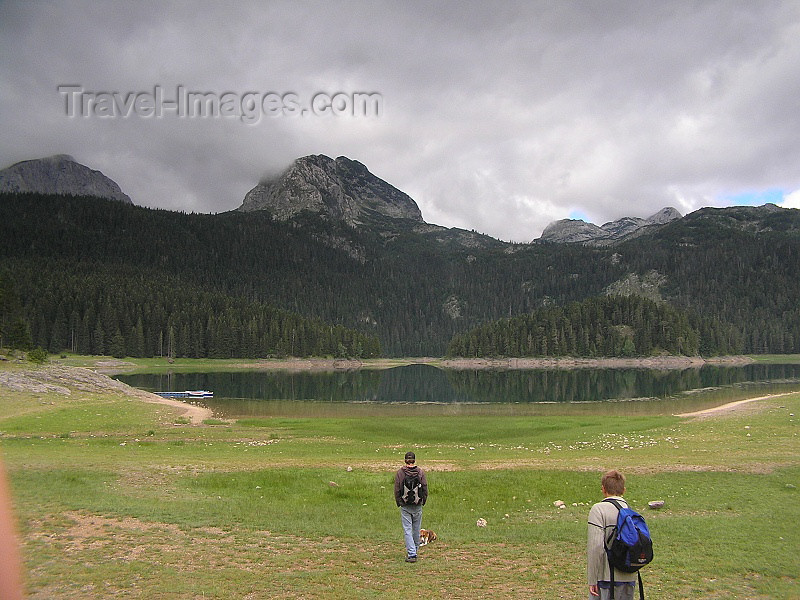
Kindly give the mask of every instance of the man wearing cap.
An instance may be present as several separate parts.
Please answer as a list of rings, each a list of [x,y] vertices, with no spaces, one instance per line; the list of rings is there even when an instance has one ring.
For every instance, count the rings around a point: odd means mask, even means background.
[[[428,486],[425,472],[419,467],[415,465],[415,453],[410,451],[405,454],[405,465],[396,471],[394,489],[395,501],[400,510],[401,517],[407,554],[406,562],[416,562],[420,541],[420,531],[422,519],[422,510],[428,495]]]

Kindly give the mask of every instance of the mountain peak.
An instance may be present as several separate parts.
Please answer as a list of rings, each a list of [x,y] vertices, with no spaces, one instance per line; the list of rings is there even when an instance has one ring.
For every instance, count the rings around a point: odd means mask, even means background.
[[[48,157],[22,161],[0,171],[0,191],[5,192],[20,193],[31,192],[35,193],[84,196],[94,196],[132,204],[130,197],[123,193],[118,184],[100,172],[76,162],[74,158],[65,154],[59,154]]]
[[[544,230],[539,240],[541,241],[561,243],[585,243],[597,239],[603,235],[602,229],[596,225],[577,219],[562,219],[550,223]]]
[[[557,243],[579,243],[596,246],[606,246],[639,236],[650,228],[660,226],[682,217],[681,213],[672,207],[666,207],[647,218],[625,217],[599,226],[580,220],[564,219],[550,223],[545,229],[538,241]]]
[[[674,220],[682,218],[682,214],[678,210],[673,207],[665,207],[653,215],[652,215],[645,220],[653,224],[664,224]]]
[[[268,210],[276,220],[288,220],[303,211],[309,211],[353,225],[362,224],[377,216],[408,219],[419,222],[424,222],[417,204],[406,194],[374,175],[361,163],[343,156],[333,159],[324,155],[309,155],[295,160],[292,165],[278,176],[264,179],[246,195],[239,211]]]

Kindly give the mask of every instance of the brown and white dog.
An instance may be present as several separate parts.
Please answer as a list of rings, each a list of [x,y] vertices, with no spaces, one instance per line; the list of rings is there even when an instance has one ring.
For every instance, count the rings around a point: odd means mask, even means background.
[[[424,546],[433,541],[437,539],[437,535],[434,531],[425,529],[420,529],[420,546]]]

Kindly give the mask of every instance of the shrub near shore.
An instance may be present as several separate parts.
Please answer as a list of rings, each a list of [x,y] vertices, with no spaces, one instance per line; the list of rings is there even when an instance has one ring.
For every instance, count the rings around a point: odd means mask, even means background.
[[[113,595],[147,598],[238,597],[368,598],[385,596],[408,581],[398,520],[391,498],[392,473],[406,447],[415,447],[429,474],[432,496],[424,520],[440,537],[424,550],[414,578],[430,598],[511,598],[584,597],[585,520],[589,505],[598,499],[599,472],[614,465],[629,474],[629,499],[646,514],[657,543],[657,558],[644,575],[648,593],[662,598],[791,598],[799,595],[796,561],[800,545],[792,529],[800,519],[796,490],[800,482],[797,424],[800,394],[755,402],[717,418],[637,417],[627,420],[600,414],[569,417],[437,417],[306,419],[273,418],[195,426],[176,424],[180,410],[145,402],[117,391],[86,391],[69,385],[70,393],[0,390],[0,441],[13,486],[31,598],[103,598]],[[665,499],[663,512],[646,511],[647,500]],[[488,520],[485,529],[474,526],[478,517]],[[554,508],[554,500],[565,500],[565,509]]]

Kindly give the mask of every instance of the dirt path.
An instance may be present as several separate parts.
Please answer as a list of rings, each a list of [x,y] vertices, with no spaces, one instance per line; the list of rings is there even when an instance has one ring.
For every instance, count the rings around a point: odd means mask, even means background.
[[[151,393],[140,390],[135,390],[143,394],[140,398],[148,402],[159,403],[185,410],[181,416],[189,419],[192,425],[198,425],[202,424],[204,420],[209,419],[213,416],[211,409],[186,403],[179,400],[165,398]]]
[[[786,393],[776,394],[745,399],[728,403],[715,407],[703,410],[674,415],[680,417],[706,417],[730,413],[740,409],[744,405],[752,402],[795,394],[798,392],[788,392]]]

